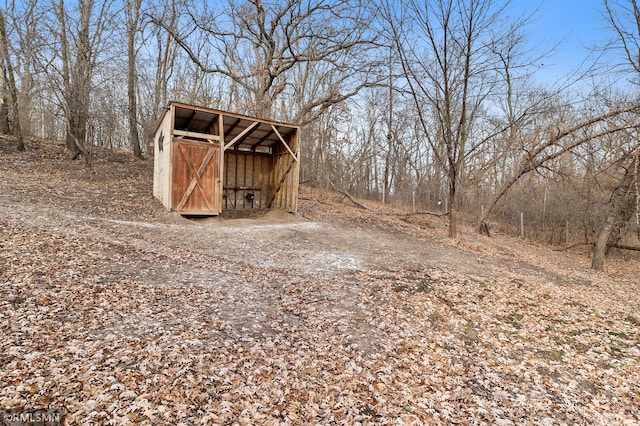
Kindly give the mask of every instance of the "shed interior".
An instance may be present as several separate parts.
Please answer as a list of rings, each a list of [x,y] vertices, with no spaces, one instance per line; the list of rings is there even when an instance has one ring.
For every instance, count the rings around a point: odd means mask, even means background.
[[[186,214],[216,214],[225,210],[250,210],[276,207],[289,211],[297,211],[297,191],[299,167],[298,127],[286,124],[174,102],[170,104],[171,125],[169,129],[174,153],[170,155],[172,164],[169,170],[172,192],[169,209]],[[162,144],[162,124],[156,134],[156,144]],[[207,168],[212,163],[213,175],[208,178]]]

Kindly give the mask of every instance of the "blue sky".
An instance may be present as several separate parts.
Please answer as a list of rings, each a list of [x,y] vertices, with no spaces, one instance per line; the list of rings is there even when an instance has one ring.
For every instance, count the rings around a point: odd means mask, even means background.
[[[549,48],[557,45],[554,56],[544,61],[544,67],[539,73],[538,78],[547,78],[552,79],[565,75],[578,66],[590,53],[590,49],[604,44],[612,35],[603,17],[603,0],[546,0],[536,1],[514,0],[512,7],[531,13],[539,5],[538,9],[531,24],[526,30],[531,37],[532,46],[537,46]]]

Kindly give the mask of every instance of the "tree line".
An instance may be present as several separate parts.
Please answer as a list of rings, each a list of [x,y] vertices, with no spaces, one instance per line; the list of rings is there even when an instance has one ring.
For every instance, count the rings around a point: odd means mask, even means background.
[[[509,223],[526,214],[533,234],[559,242],[569,220],[575,235],[584,234],[584,243],[594,244],[593,268],[604,269],[604,256],[611,247],[629,246],[639,238],[639,156],[640,10],[636,0],[603,0],[601,11],[611,37],[595,50],[608,61],[594,61],[555,81],[542,81],[536,76],[553,55],[553,48],[533,47],[528,29],[535,25],[536,11],[518,12],[510,0],[275,0],[169,1],[131,0],[6,0],[0,11],[0,89],[0,133],[14,135],[17,150],[25,150],[24,135],[63,140],[69,160],[81,158],[90,165],[92,147],[128,148],[136,158],[145,156],[163,108],[173,100],[294,123],[303,126],[302,180],[320,186],[340,188],[348,193],[427,210],[439,209],[447,215],[449,235],[456,238],[460,214],[477,217],[480,232],[489,232],[489,220]]]

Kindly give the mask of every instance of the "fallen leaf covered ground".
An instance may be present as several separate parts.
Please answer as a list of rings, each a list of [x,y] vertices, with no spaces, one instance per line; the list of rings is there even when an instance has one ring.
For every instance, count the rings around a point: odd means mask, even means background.
[[[59,146],[31,143],[27,154],[14,153],[5,141],[0,141],[0,390],[0,409],[17,410],[38,407],[64,407],[67,424],[493,424],[569,424],[640,425],[640,263],[637,258],[610,259],[607,273],[592,273],[585,254],[556,251],[509,237],[481,238],[468,229],[456,242],[448,241],[439,225],[413,222],[360,209],[339,195],[303,187],[300,213],[295,217],[273,213],[261,218],[191,221],[166,213],[151,195],[152,163],[132,160],[123,154],[101,153],[91,171],[62,159]]]

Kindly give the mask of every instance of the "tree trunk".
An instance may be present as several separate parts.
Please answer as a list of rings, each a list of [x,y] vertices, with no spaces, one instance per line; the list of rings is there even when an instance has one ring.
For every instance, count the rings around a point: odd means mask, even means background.
[[[390,133],[387,137],[388,145],[387,143],[388,150],[385,157],[385,164],[383,177],[384,181],[383,182],[382,203],[384,204],[388,202],[389,186],[389,173],[391,149],[391,136]]]
[[[456,189],[456,179],[455,170],[452,174],[450,169],[449,178],[450,182],[449,183],[448,207],[449,219],[449,223],[448,238],[457,238],[457,212]]]
[[[56,13],[60,27],[60,31],[59,36],[60,40],[60,53],[62,65],[62,75],[65,105],[66,123],[66,133],[65,142],[68,159],[73,160],[78,158],[80,151],[73,138],[71,130],[74,126],[72,115],[73,108],[71,104],[74,98],[72,94],[70,63],[71,61],[69,44],[67,32],[66,15],[64,0],[60,0],[56,7]]]
[[[0,68],[0,134],[5,135],[10,135],[9,117],[8,96],[8,87],[6,73],[6,69],[3,65],[1,70]]]
[[[16,149],[19,151],[24,151],[25,147],[20,122],[17,91],[13,68],[10,57],[8,43],[9,43],[6,31],[6,22],[4,14],[0,11],[0,43],[2,46],[2,54],[6,67],[8,88],[11,96],[14,109],[13,114],[14,133],[16,137]]]
[[[128,99],[129,105],[128,114],[130,143],[132,147],[133,155],[137,158],[142,158],[142,153],[139,139],[137,119],[137,102],[136,79],[136,63],[135,40],[139,18],[140,4],[140,0],[131,0],[127,6],[128,16],[127,40],[128,60],[128,73],[127,77],[128,87]]]
[[[128,115],[130,142],[132,147],[133,155],[137,158],[142,158],[142,154],[137,127],[137,99],[135,87],[135,58],[129,57],[129,64],[128,88],[129,108]]]
[[[613,195],[613,200],[612,207],[599,234],[594,250],[594,255],[592,261],[592,269],[600,271],[604,270],[604,263],[608,243],[613,231],[624,212],[624,207],[628,196],[630,196],[631,184],[633,180],[636,160],[637,156],[631,164],[631,166],[627,168],[619,186],[615,191]]]
[[[635,212],[636,203],[635,196],[635,192],[632,184],[630,188],[612,229],[611,234],[607,243],[608,248],[605,254],[609,254],[609,251],[619,245],[621,240],[624,235],[624,228]]]
[[[74,42],[77,48],[73,61],[71,57],[71,50],[69,46],[69,34],[67,26],[67,13],[65,9],[64,0],[59,0],[57,14],[60,26],[60,53],[62,60],[62,74],[64,90],[65,110],[67,125],[66,145],[67,151],[67,157],[71,160],[76,160],[82,153],[87,167],[91,167],[91,161],[88,155],[89,143],[87,136],[87,132],[89,124],[89,115],[91,84],[93,72],[93,53],[90,34],[91,28],[91,19],[94,6],[94,0],[79,1],[79,16],[77,36]]]

